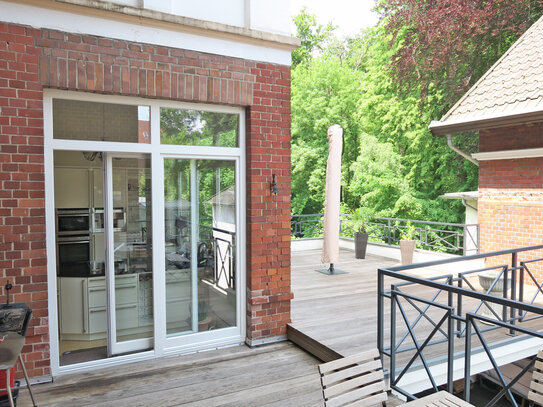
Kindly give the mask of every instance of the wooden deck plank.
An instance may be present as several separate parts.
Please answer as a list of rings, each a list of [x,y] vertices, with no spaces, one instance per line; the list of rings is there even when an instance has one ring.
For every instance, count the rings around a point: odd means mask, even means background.
[[[71,375],[65,381],[62,377],[54,383],[34,386],[39,406],[78,406],[103,405],[135,407],[152,405],[169,406],[197,404],[205,399],[213,403],[204,405],[225,405],[233,400],[243,400],[257,394],[266,394],[259,403],[268,404],[281,397],[289,396],[284,392],[292,384],[301,391],[292,393],[293,398],[305,394],[310,397],[313,389],[320,398],[320,388],[317,367],[319,361],[289,342],[251,349],[243,345],[235,350],[225,349],[184,356],[137,363],[80,374]],[[22,390],[18,405],[28,405],[28,396]],[[166,368],[161,367],[164,361]]]

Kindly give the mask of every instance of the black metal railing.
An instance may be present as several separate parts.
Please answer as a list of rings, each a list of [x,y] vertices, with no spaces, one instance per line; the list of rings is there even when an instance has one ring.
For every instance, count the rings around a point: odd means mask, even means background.
[[[438,391],[443,384],[448,392],[453,392],[454,360],[464,359],[463,378],[469,384],[472,372],[472,358],[475,353],[486,354],[504,389],[485,406],[491,407],[502,397],[507,397],[512,405],[518,405],[510,389],[529,368],[526,368],[507,383],[493,352],[505,343],[530,337],[543,339],[543,319],[543,307],[536,304],[536,299],[543,294],[543,282],[538,281],[536,269],[543,261],[543,245],[412,265],[378,269],[378,347],[384,359],[389,358],[388,371],[391,388],[411,399],[416,398],[401,381],[411,371],[423,372],[427,380],[427,387]],[[503,264],[426,278],[415,275],[422,270],[438,270],[439,266],[466,268],[466,261],[482,260]],[[445,363],[446,379],[441,381],[436,379],[433,367]],[[470,401],[470,385],[466,384],[464,397]],[[389,314],[385,313],[385,301],[390,301]],[[529,260],[519,262],[519,256],[526,256]],[[535,290],[534,295],[527,295],[527,289]],[[474,339],[480,346],[473,346]]]
[[[236,289],[235,269],[236,265],[235,260],[235,249],[236,233],[215,227],[204,225],[200,225],[201,236],[205,236],[199,246],[198,253],[198,258],[199,266],[206,270],[209,278],[212,283],[223,289]]]
[[[369,219],[366,228],[370,241],[391,246],[398,245],[402,236],[410,227],[414,228],[414,239],[419,247],[430,250],[458,254],[477,253],[479,245],[478,234],[479,226],[475,224],[465,224],[425,221],[395,218],[377,217]],[[323,236],[323,214],[309,214],[305,215],[291,215],[291,237],[295,239],[304,238],[315,238]],[[340,218],[340,236],[349,238],[353,237],[355,232],[350,215],[342,214]]]

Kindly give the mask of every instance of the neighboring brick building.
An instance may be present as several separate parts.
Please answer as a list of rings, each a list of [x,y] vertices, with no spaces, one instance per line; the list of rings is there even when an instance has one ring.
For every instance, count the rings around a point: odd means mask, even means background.
[[[285,339],[290,312],[290,52],[300,43],[289,35],[288,0],[266,3],[254,0],[229,1],[217,8],[216,2],[203,1],[188,5],[158,0],[105,2],[84,0],[27,1],[23,4],[0,0],[0,242],[1,286],[8,280],[14,283],[14,301],[28,303],[34,312],[23,355],[30,375],[39,378],[102,365],[245,342],[254,345]],[[275,196],[270,193],[271,176],[276,173],[280,192]],[[220,211],[221,195],[236,193]]]
[[[479,169],[478,219],[480,227],[480,253],[543,244],[543,18],[537,21],[439,122],[432,122],[430,129],[434,135],[442,136],[469,131],[479,131],[479,152],[472,157],[478,161]],[[519,260],[525,260],[543,257],[543,252],[522,253]],[[540,262],[529,266],[543,279],[543,271]],[[503,265],[511,259],[494,260]]]

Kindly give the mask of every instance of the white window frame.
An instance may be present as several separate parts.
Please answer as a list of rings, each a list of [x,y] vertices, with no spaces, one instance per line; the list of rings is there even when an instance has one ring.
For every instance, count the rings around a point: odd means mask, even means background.
[[[49,330],[51,374],[56,376],[169,355],[180,354],[243,343],[246,335],[246,258],[244,249],[246,245],[246,159],[245,155],[246,143],[245,112],[244,108],[219,105],[209,105],[142,98],[44,89],[44,151],[46,238]],[[60,366],[58,323],[54,187],[54,150],[91,151],[106,151],[113,154],[146,153],[151,155],[153,235],[154,349],[147,351],[72,365]],[[164,158],[212,160],[227,160],[235,162],[236,178],[236,199],[238,203],[236,210],[238,234],[236,245],[236,327],[226,328],[176,337],[166,338],[165,275],[156,271],[165,269],[164,214]],[[115,142],[53,139],[53,99],[59,99],[130,105],[150,105],[151,133],[151,144]],[[239,114],[239,138],[237,147],[216,147],[160,144],[160,108],[170,108]]]

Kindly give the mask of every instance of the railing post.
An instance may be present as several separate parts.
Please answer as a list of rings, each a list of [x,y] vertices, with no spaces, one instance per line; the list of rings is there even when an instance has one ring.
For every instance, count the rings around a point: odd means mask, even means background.
[[[513,251],[512,255],[511,264],[512,271],[511,276],[511,299],[516,301],[516,275],[517,259],[518,253]],[[516,307],[510,307],[511,324],[514,325],[516,324],[515,320],[516,314]],[[505,278],[504,283],[504,294],[506,297],[507,281]],[[511,327],[509,334],[513,336],[516,332]]]
[[[519,279],[519,300],[520,302],[524,302],[524,282],[525,266],[524,262],[521,262],[520,276]],[[523,313],[519,311],[519,321],[523,323]]]
[[[458,293],[457,298],[457,308],[458,316],[462,317],[462,295]],[[458,285],[459,288],[463,288],[463,276],[461,272],[457,275],[459,276]],[[461,337],[461,322],[460,318],[457,322],[458,337]]]
[[[391,243],[391,221],[389,218],[387,221],[388,234],[387,232],[387,243],[390,247]]]
[[[465,349],[464,380],[464,400],[469,403],[470,399],[470,376],[471,354],[471,328],[472,318],[468,315],[466,315],[466,330]]]
[[[377,341],[378,349],[381,355],[382,355],[384,348],[384,276],[380,270],[378,270],[378,283],[377,290],[378,288],[377,311],[378,316],[377,325]]]
[[[447,391],[452,394],[453,392],[453,384],[454,362],[454,322],[452,316],[452,305],[451,308],[447,311],[448,315],[448,351],[447,364],[448,362],[447,371]]]
[[[396,306],[397,298],[396,294],[393,289],[391,293],[391,312],[390,321],[391,325],[390,340],[390,368],[389,375],[390,379],[389,384],[390,386],[395,385],[395,373],[396,355],[395,357],[396,349]]]

